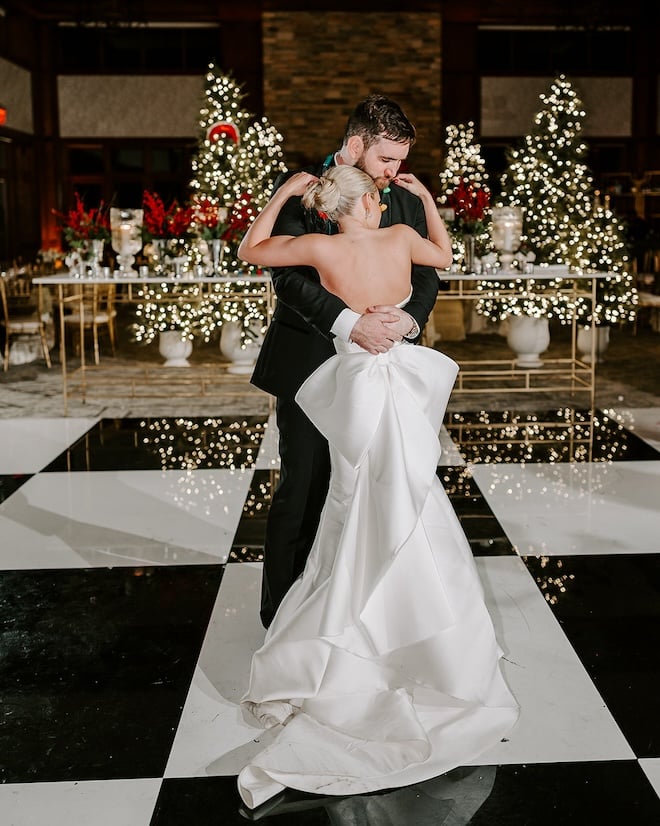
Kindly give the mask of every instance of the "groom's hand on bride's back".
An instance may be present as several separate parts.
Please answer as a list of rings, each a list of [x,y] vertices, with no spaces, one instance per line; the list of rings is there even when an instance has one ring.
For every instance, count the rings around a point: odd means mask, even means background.
[[[375,354],[387,352],[395,343],[403,338],[403,334],[397,331],[400,321],[396,307],[391,311],[368,312],[359,317],[351,332],[351,340],[370,353]]]

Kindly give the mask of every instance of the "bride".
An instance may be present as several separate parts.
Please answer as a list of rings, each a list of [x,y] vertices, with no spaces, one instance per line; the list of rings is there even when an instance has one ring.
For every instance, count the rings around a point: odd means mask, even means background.
[[[336,341],[337,353],[309,376],[295,400],[330,443],[332,474],[326,505],[306,567],[281,604],[261,648],[253,656],[249,687],[241,703],[267,728],[276,727],[276,739],[239,772],[238,787],[245,804],[254,809],[286,787],[326,795],[347,795],[403,786],[429,779],[471,761],[508,732],[518,717],[518,707],[501,674],[499,650],[470,548],[436,473],[440,452],[438,433],[459,367],[436,349],[401,344],[374,356],[355,344]],[[404,305],[409,298],[411,262],[445,269],[450,264],[451,244],[430,192],[411,174],[400,174],[395,183],[422,198],[430,237],[426,240],[405,224],[379,229],[381,209],[378,189],[368,175],[349,165],[330,168],[320,179],[303,172],[293,176],[278,189],[243,239],[238,257],[251,263],[272,266],[306,264],[317,268],[323,285],[361,314],[375,305]],[[303,206],[324,213],[339,225],[339,235],[269,236],[280,208],[294,195],[303,195]]]

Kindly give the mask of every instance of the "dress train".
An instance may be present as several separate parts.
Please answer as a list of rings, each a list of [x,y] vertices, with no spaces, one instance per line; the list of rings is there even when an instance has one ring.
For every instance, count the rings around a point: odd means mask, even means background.
[[[347,795],[403,786],[435,777],[475,758],[511,730],[519,709],[501,674],[498,647],[471,550],[436,472],[440,451],[438,435],[458,368],[451,359],[427,347],[402,345],[376,357],[352,345],[343,345],[342,350],[316,370],[297,394],[298,403],[330,443],[332,466],[330,488],[315,541],[304,571],[282,602],[261,649],[253,656],[249,689],[241,702],[267,727],[280,726],[276,739],[239,772],[238,787],[246,806],[256,807],[286,787],[319,794]]]

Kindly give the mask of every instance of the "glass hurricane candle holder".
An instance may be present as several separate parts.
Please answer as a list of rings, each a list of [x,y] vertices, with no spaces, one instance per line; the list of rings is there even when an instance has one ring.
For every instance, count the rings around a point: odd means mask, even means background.
[[[492,208],[491,229],[493,245],[499,254],[501,270],[505,272],[510,271],[514,253],[520,248],[522,232],[522,211],[520,207],[508,206]]]
[[[111,208],[110,212],[111,234],[111,246],[117,254],[117,261],[120,274],[125,276],[138,274],[133,267],[135,256],[140,250],[142,246],[143,209],[133,209]]]

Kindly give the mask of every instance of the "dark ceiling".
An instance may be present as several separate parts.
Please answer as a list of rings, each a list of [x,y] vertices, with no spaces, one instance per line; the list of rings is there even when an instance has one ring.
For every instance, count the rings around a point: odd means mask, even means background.
[[[324,2],[309,0],[195,0],[4,0],[0,0],[0,6],[40,20],[104,24],[160,22],[217,22],[221,20],[252,19],[265,10],[407,12],[441,9],[448,20],[489,24],[506,23],[510,25],[573,25],[597,27],[631,24],[650,16],[657,21],[657,2],[644,0],[544,0],[526,0],[434,0],[379,0],[335,0]]]

